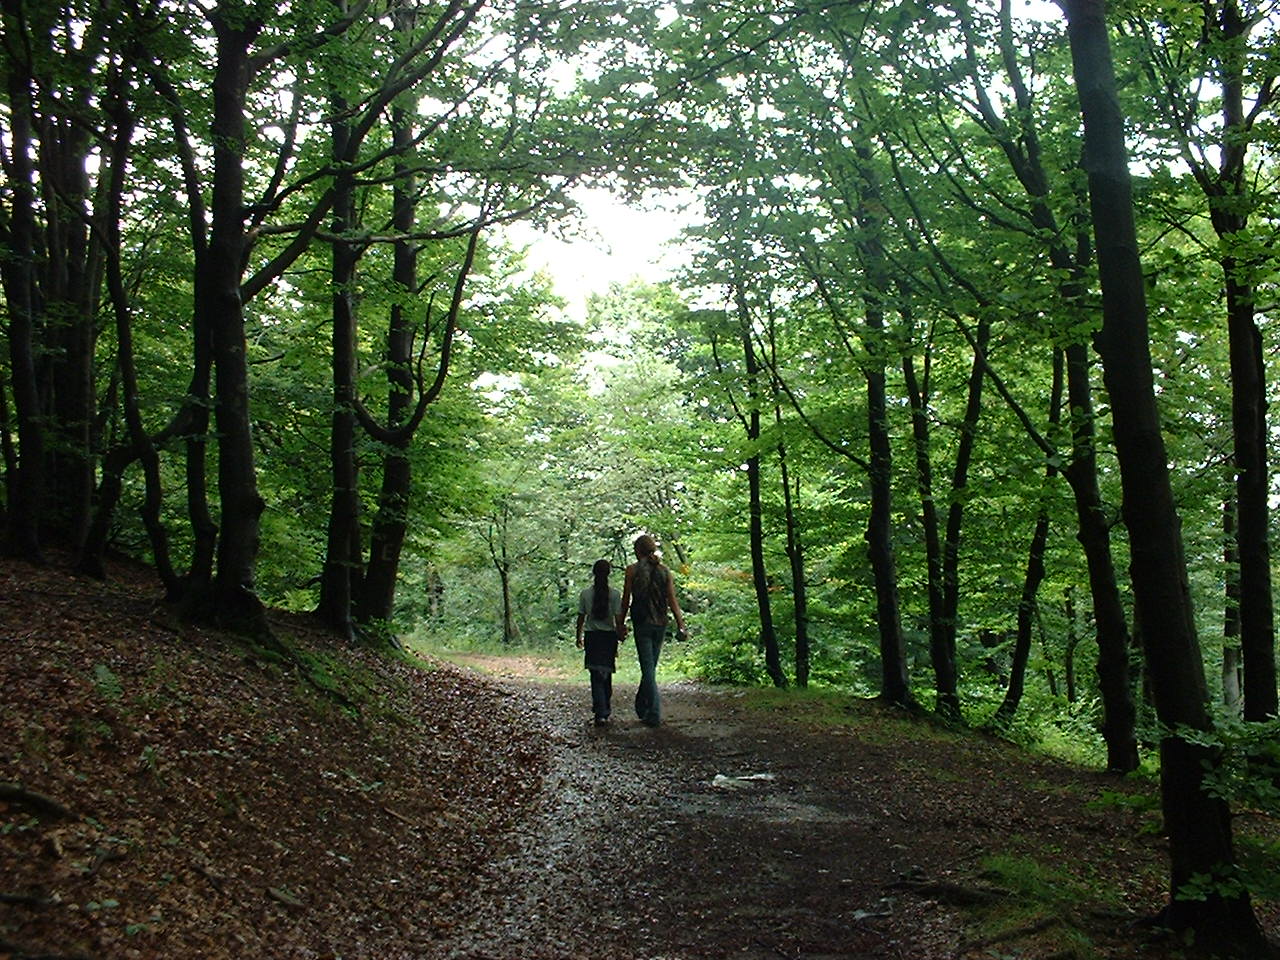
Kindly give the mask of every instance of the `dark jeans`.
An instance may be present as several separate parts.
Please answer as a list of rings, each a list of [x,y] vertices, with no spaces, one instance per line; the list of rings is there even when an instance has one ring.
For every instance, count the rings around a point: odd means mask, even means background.
[[[615,632],[591,630],[586,632],[584,648],[584,665],[589,671],[591,687],[593,714],[597,720],[608,719],[611,711],[612,677],[616,664],[616,655],[618,644],[618,637]]]
[[[598,720],[606,719],[610,716],[611,708],[612,680],[612,672],[602,668],[593,667],[589,668],[593,715]]]
[[[656,682],[656,668],[666,631],[666,626],[644,624],[633,624],[638,659],[641,671],[641,677],[635,700],[635,708],[638,717],[647,725],[656,726],[661,723],[661,708],[659,692]]]

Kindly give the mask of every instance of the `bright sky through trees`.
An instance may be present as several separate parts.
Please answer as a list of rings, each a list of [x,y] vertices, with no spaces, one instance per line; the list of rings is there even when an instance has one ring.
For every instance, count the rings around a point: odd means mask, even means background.
[[[612,283],[625,282],[636,277],[655,282],[668,278],[681,259],[676,235],[692,221],[674,197],[653,208],[629,205],[605,188],[578,189],[573,195],[583,209],[579,222],[559,234],[544,232],[522,222],[509,229],[513,243],[528,246],[529,267],[552,277],[556,293],[565,300],[565,310],[577,320],[584,318],[587,298],[594,293],[604,293]]]

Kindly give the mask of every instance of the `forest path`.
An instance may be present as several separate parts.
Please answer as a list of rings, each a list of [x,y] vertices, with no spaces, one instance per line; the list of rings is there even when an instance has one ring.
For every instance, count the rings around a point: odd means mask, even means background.
[[[899,742],[891,727],[910,732],[912,725],[876,705],[854,704],[849,725],[817,727],[789,708],[785,713],[748,708],[736,693],[683,684],[663,686],[664,725],[653,730],[638,723],[631,708],[634,685],[616,684],[612,725],[592,728],[586,684],[533,682],[518,675],[529,667],[516,663],[490,677],[550,738],[552,764],[534,813],[520,824],[514,846],[480,877],[443,946],[447,956],[481,958],[603,957],[618,958],[932,958],[989,957],[991,944],[970,933],[957,909],[939,902],[976,885],[982,857],[998,852],[1070,857],[1076,866],[1111,861],[1119,848],[1133,846],[1134,823],[1114,810],[1088,810],[1084,803],[1107,781],[1080,770],[1031,760],[1005,744],[946,733]],[[1000,941],[1011,957],[1070,957],[1052,923]],[[1159,893],[1132,890],[1139,902]]]

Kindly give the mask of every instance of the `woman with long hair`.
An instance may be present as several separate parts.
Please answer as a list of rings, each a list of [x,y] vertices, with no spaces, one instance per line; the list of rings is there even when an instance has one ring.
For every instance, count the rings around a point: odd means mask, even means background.
[[[577,646],[584,651],[584,665],[590,675],[593,714],[596,727],[607,724],[611,709],[612,675],[616,668],[616,657],[619,640],[617,620],[621,605],[619,590],[610,588],[608,580],[612,568],[607,560],[601,558],[592,566],[593,584],[580,593],[576,628]]]
[[[674,615],[679,637],[685,634],[684,618],[676,596],[671,571],[663,564],[654,538],[646,534],[637,538],[634,543],[636,562],[626,567],[620,610],[617,617],[618,634],[625,637],[626,615],[630,612],[641,673],[641,678],[635,701],[636,715],[648,726],[658,726],[661,721],[660,699],[656,681],[656,667],[668,625],[668,610]]]

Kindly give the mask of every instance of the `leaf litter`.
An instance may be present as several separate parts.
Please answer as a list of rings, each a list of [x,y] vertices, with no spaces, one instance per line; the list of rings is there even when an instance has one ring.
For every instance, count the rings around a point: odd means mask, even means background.
[[[784,712],[753,709],[745,696],[680,684],[664,690],[665,726],[652,730],[624,717],[630,690],[617,690],[613,725],[591,728],[586,685],[520,679],[524,657],[499,678],[383,657],[335,642],[306,617],[276,615],[275,628],[333,675],[354,709],[329,698],[289,670],[219,634],[179,624],[160,602],[147,570],[120,564],[107,584],[70,577],[56,568],[0,563],[0,957],[421,958],[688,960],[705,957],[966,960],[989,957],[1123,960],[1180,956],[1177,943],[1154,936],[1145,922],[1162,904],[1165,849],[1141,804],[1094,804],[1099,797],[1150,789],[1025,755],[1009,745],[975,736],[933,736],[875,704],[850,701],[848,725],[819,724],[798,701]],[[1051,906],[991,875],[990,858],[1041,865],[1074,892]],[[1263,922],[1276,931],[1275,905],[1263,904]]]

